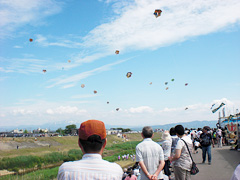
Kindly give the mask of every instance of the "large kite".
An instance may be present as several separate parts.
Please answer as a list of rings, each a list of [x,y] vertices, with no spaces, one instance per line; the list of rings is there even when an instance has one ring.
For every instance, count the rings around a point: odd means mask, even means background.
[[[212,113],[214,113],[220,109],[220,108],[226,104],[222,103],[221,102],[220,106],[212,110]]]

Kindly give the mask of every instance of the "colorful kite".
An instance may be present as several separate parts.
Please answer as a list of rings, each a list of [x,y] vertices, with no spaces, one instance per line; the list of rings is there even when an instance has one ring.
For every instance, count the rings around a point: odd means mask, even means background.
[[[170,89],[168,88],[170,87],[166,87],[166,90]]]
[[[148,83],[151,85],[152,85],[152,82]]]
[[[84,88],[85,86],[85,84],[81,84],[81,87]]]
[[[109,102],[106,103],[109,104]]]
[[[169,82],[165,82],[165,85],[169,84],[167,83]]]
[[[158,9],[156,9],[154,13],[152,14],[154,14],[156,18],[160,16],[161,16],[162,10]]]
[[[186,107],[185,110],[188,110],[188,107]]]
[[[41,70],[45,73],[48,71],[44,69],[45,70]]]
[[[133,73],[129,72],[126,74],[127,78],[130,78],[132,74]]]
[[[98,93],[96,92],[98,91],[94,90],[94,94]]]
[[[221,102],[220,106],[212,110],[212,113],[214,113],[220,109],[220,108],[226,104],[222,103]]]
[[[115,54],[119,54],[119,50],[117,50],[116,49]]]
[[[116,111],[119,111],[119,108],[116,108]]]
[[[171,81],[174,81],[176,79],[171,79]]]
[[[32,42],[34,40],[30,38],[29,41]]]
[[[71,60],[68,60],[68,63],[71,63]]]
[[[185,83],[185,86],[188,86],[188,83]]]

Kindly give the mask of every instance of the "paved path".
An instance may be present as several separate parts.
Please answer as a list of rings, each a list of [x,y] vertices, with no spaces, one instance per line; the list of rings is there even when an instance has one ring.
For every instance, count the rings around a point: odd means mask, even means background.
[[[193,158],[197,165],[200,171],[197,175],[193,175],[191,179],[194,180],[230,180],[235,169],[240,162],[240,152],[234,150],[230,150],[230,146],[223,146],[223,148],[212,148],[212,164],[210,165],[207,164],[209,163],[201,164],[202,160],[202,151],[203,150],[199,149],[198,150],[199,153],[195,154],[193,154]]]

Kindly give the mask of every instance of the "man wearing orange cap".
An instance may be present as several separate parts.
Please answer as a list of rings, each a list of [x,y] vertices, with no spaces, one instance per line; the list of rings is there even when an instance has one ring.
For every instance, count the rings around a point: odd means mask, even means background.
[[[111,163],[102,159],[102,154],[107,142],[106,135],[106,130],[105,126],[103,122],[98,120],[89,120],[82,123],[79,129],[79,139],[78,143],[83,153],[83,156],[81,160],[63,163],[60,167],[58,173],[58,180],[94,180],[118,180],[122,179],[123,172],[121,167],[115,163]]]

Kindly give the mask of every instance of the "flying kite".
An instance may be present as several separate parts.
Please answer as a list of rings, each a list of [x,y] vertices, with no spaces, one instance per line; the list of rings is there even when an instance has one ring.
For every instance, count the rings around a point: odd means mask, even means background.
[[[185,83],[185,86],[188,86],[188,83]]]
[[[188,107],[186,107],[185,110],[188,110]]]
[[[169,82],[165,82],[165,85],[169,84],[167,83]]]
[[[119,50],[117,50],[116,49],[115,54],[119,54]]]
[[[109,102],[106,103],[109,104]]]
[[[154,14],[156,18],[160,16],[162,12],[162,10],[158,9],[156,9],[154,13],[152,14]]]
[[[69,63],[71,63],[71,60],[68,60]]]
[[[132,74],[133,73],[129,72],[126,74],[127,78],[130,78]]]
[[[31,38],[28,40],[31,42],[34,40]]]
[[[152,85],[152,82],[148,83],[151,85]]]
[[[116,111],[119,111],[119,108],[116,108]]]
[[[211,109],[212,109],[215,104],[212,104]]]
[[[176,79],[171,79],[171,81],[174,81]]]
[[[42,71],[45,73],[48,71],[44,69]]]
[[[84,88],[85,86],[85,84],[81,84],[81,87]]]
[[[166,90],[170,89],[168,88],[170,87],[166,87]]]
[[[225,105],[225,103],[222,103],[219,105],[220,106],[212,110],[212,113],[214,113],[220,109],[221,107]]]
[[[94,94],[98,93],[96,92],[98,91],[94,90]]]

